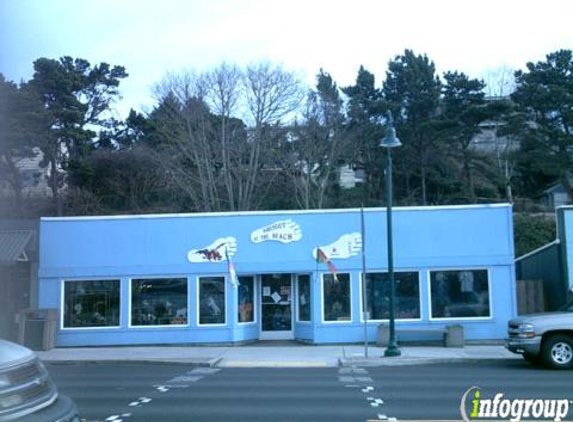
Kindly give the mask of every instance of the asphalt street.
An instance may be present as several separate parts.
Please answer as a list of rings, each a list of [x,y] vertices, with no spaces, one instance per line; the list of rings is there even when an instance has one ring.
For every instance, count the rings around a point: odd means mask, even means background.
[[[533,367],[521,360],[492,362],[437,364],[395,367],[287,368],[212,369],[179,364],[139,363],[96,363],[48,364],[49,369],[61,392],[74,398],[84,421],[130,422],[247,421],[362,421],[395,418],[399,420],[426,419],[460,419],[460,403],[463,393],[473,386],[481,387],[484,397],[492,397],[497,393],[502,393],[508,398],[573,398],[571,371],[562,372]]]
[[[513,399],[573,399],[573,371],[559,371],[535,367],[522,360],[509,360],[492,362],[460,363],[399,367],[370,368],[369,373],[375,381],[375,387],[378,395],[385,400],[385,413],[401,420],[425,420],[429,419],[440,420],[461,420],[460,405],[463,394],[471,387],[479,387],[483,398],[492,398],[498,393],[504,394],[504,398]],[[573,420],[573,404],[572,409],[567,420]]]

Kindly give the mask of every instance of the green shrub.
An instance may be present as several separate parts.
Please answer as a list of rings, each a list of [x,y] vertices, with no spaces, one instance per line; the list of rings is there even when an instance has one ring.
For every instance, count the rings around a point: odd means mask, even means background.
[[[515,255],[517,257],[521,256],[554,241],[556,237],[556,226],[554,214],[536,214],[514,213],[514,233]]]

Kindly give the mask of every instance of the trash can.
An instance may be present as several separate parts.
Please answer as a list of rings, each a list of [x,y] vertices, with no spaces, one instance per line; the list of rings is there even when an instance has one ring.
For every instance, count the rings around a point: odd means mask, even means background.
[[[58,322],[58,309],[24,309],[19,312],[19,325],[18,342],[23,345],[33,350],[49,350],[55,347]]]
[[[383,323],[378,325],[376,346],[380,347],[384,347],[388,346],[389,338],[389,325]]]
[[[464,347],[464,329],[462,325],[446,325],[445,342],[445,346],[448,347],[460,347],[460,348]]]

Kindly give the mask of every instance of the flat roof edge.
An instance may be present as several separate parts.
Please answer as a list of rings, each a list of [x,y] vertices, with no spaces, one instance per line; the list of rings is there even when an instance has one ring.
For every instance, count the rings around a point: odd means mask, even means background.
[[[323,209],[301,210],[284,210],[262,211],[209,212],[195,213],[142,214],[118,215],[86,216],[58,217],[41,217],[39,221],[72,221],[101,220],[144,219],[178,218],[201,217],[218,217],[268,215],[287,215],[316,214],[325,213],[332,214],[354,212],[359,212],[360,208],[342,208],[340,209]],[[394,207],[391,209],[398,212],[417,211],[461,210],[503,208],[511,208],[512,204],[507,203],[499,204],[458,205],[430,206]],[[364,208],[364,212],[373,212],[386,211],[386,207],[371,207]]]

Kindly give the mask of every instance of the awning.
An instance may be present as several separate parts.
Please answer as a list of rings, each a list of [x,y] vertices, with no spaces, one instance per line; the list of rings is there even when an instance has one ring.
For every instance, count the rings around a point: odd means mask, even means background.
[[[32,239],[34,232],[30,230],[0,230],[0,265],[12,265],[18,262],[26,262],[28,259],[25,250],[30,240]]]

